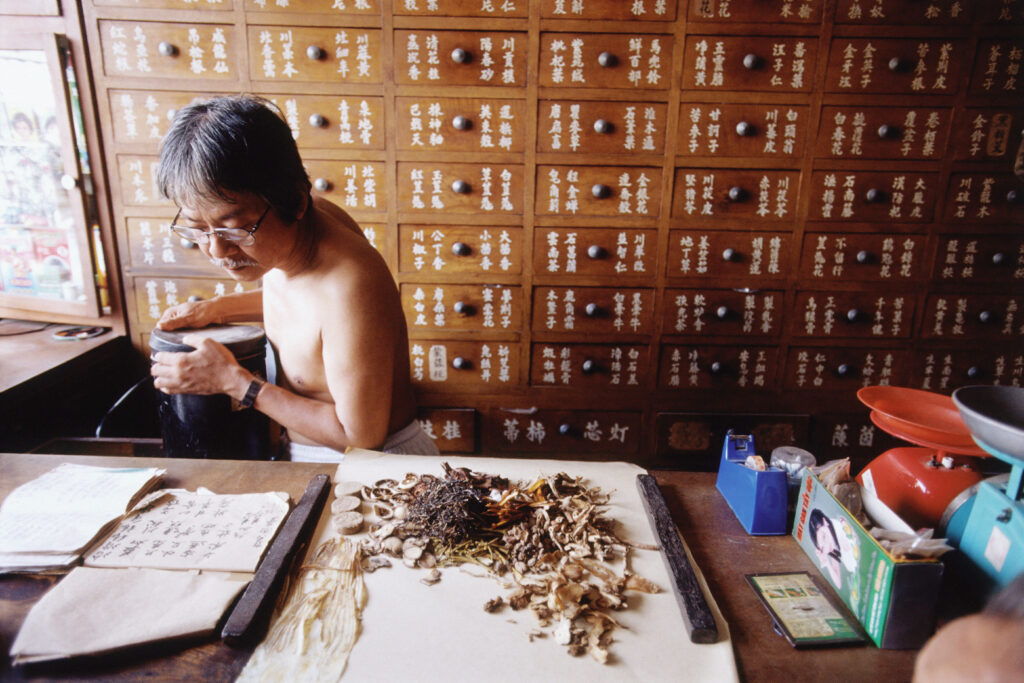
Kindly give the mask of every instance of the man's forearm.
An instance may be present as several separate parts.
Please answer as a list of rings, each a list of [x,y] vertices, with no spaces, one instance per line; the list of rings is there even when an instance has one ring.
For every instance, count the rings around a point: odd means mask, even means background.
[[[263,307],[262,290],[254,290],[252,291],[240,292],[223,295],[214,300],[218,317],[222,323],[263,322]]]

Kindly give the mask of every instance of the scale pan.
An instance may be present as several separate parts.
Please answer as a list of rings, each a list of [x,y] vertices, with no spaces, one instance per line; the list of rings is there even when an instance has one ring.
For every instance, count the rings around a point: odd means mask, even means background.
[[[920,446],[934,449],[939,452],[945,453],[978,456],[989,456],[988,452],[978,445],[968,436],[967,441],[949,439],[943,433],[913,425],[907,422],[899,421],[877,411],[872,410],[869,416],[873,423],[887,433]]]
[[[997,450],[1001,453],[1019,460],[1024,460],[1024,388],[1005,386],[979,386],[962,387],[954,391],[952,398],[964,420],[977,440]]]
[[[927,430],[929,441],[951,445],[973,446],[971,433],[957,409],[957,407],[949,396],[927,391],[903,387],[877,385],[861,388],[857,393],[858,399],[867,406],[889,418],[897,425],[906,425],[913,431]]]

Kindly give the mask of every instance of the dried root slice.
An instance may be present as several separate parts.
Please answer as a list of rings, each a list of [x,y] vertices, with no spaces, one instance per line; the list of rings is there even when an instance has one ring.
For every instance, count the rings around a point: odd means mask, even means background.
[[[441,580],[441,575],[440,571],[435,568],[430,571],[426,577],[419,580],[425,585],[433,585],[437,583]]]
[[[341,498],[345,496],[360,496],[363,487],[362,483],[350,481],[343,481],[337,483],[334,488],[334,493],[337,498]]]
[[[342,535],[348,535],[357,533],[361,530],[364,520],[362,514],[352,511],[347,511],[332,516],[331,522],[335,530]]]
[[[332,514],[339,514],[345,512],[358,511],[361,505],[361,499],[352,495],[345,495],[337,498],[331,505],[331,510]]]

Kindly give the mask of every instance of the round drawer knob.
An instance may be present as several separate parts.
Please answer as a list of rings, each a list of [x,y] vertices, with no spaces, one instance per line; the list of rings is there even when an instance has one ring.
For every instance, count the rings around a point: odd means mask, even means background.
[[[877,188],[869,188],[865,194],[865,198],[868,203],[882,203],[886,198],[885,192]]]
[[[743,66],[749,70],[755,70],[761,68],[763,61],[759,56],[753,53],[747,53],[743,59]]]
[[[852,323],[856,322],[860,319],[862,314],[859,310],[855,308],[850,308],[846,313],[846,319]]]
[[[736,133],[740,136],[747,137],[754,136],[756,132],[756,127],[752,124],[746,121],[741,121],[736,124]]]
[[[1001,252],[996,252],[991,257],[991,264],[998,266],[1002,265],[1007,262],[1005,254]]]
[[[730,310],[727,306],[723,305],[716,308],[715,314],[718,319],[724,320],[730,316]]]
[[[590,259],[598,260],[607,257],[607,252],[602,246],[594,244],[596,245],[590,245],[587,250],[587,254]]]
[[[977,366],[972,366],[967,369],[965,373],[967,377],[972,379],[979,378],[983,375],[982,370]]]
[[[610,187],[606,185],[602,184],[596,184],[592,186],[592,194],[595,198],[600,199],[608,198],[612,195],[612,191]]]
[[[472,367],[471,361],[465,358],[460,356],[456,356],[452,361],[452,368],[459,370],[468,369]]]
[[[451,53],[451,58],[455,63],[462,64],[468,64],[472,59],[472,55],[466,50],[462,48],[454,48]]]
[[[891,72],[897,73],[909,70],[911,66],[911,61],[902,57],[892,57],[888,62],[888,67]]]
[[[618,58],[613,53],[607,52],[601,52],[598,57],[598,62],[600,66],[608,68],[616,66],[618,63]]]
[[[455,255],[460,256],[468,256],[471,252],[470,246],[465,243],[460,241],[461,242],[455,242],[452,246],[452,250]]]
[[[584,310],[586,315],[591,318],[596,317],[600,314],[601,310],[599,306],[595,303],[591,302],[586,305]]]
[[[173,57],[179,52],[176,46],[170,42],[166,41],[161,41],[158,45],[158,53],[163,56],[168,57]]]
[[[471,189],[469,183],[463,180],[456,180],[452,183],[451,188],[455,193],[462,194],[466,194],[470,193]]]
[[[204,298],[198,295],[191,295],[187,298],[187,302],[193,303],[195,302],[202,301],[203,299]]]
[[[452,121],[452,125],[456,130],[465,131],[471,129],[472,123],[471,119],[461,115],[459,115],[454,117]]]
[[[900,137],[900,130],[898,126],[896,126],[885,124],[881,124],[877,130],[878,137],[882,139],[894,139]]]
[[[612,133],[614,129],[614,125],[610,122],[604,119],[599,119],[594,122],[593,127],[595,131],[600,134],[608,134]]]
[[[322,115],[317,113],[313,113],[309,118],[309,122],[312,127],[322,128],[327,126],[327,119]]]
[[[62,174],[60,180],[60,185],[64,190],[69,192],[75,189],[78,185],[78,180],[73,176],[69,174]]]
[[[571,425],[567,423],[561,423],[558,428],[559,434],[564,436],[568,436],[572,435],[574,431]]]
[[[581,369],[584,374],[593,374],[597,369],[597,365],[595,361],[591,359],[586,359],[582,364]]]
[[[723,250],[721,255],[723,260],[729,262],[734,262],[739,260],[739,253],[735,249],[731,248],[727,248]]]
[[[836,374],[841,377],[852,376],[855,374],[855,368],[851,365],[846,363],[842,363],[836,367]]]
[[[1006,194],[1006,201],[1011,204],[1016,204],[1020,202],[1021,198],[1021,193],[1016,189],[1010,189]]]
[[[199,247],[198,243],[192,241],[184,238],[180,238],[179,243],[182,248],[189,249],[196,249]]]
[[[330,189],[331,183],[325,178],[319,177],[321,178],[316,178],[313,182],[313,188],[320,192],[325,192]]]
[[[866,250],[860,250],[856,255],[856,261],[861,264],[866,264],[872,262],[872,257],[871,253]]]
[[[457,301],[453,306],[454,312],[460,315],[468,316],[472,316],[474,312],[473,306],[462,301]]]
[[[309,45],[306,50],[306,54],[308,59],[316,61],[322,60],[326,58],[326,51],[321,47],[314,45]]]
[[[994,312],[987,310],[982,310],[978,315],[978,321],[983,324],[987,324],[996,322],[997,318],[996,314]]]
[[[739,186],[733,186],[728,191],[728,199],[733,202],[739,202],[743,201],[747,198],[748,194],[746,190]]]
[[[724,368],[720,361],[715,361],[710,364],[709,368],[710,374],[717,375],[721,374]]]

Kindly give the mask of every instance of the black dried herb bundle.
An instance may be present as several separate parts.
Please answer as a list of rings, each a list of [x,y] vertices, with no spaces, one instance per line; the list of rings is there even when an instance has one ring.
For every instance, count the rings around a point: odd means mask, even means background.
[[[468,479],[456,479],[449,476],[443,479],[435,478],[422,483],[414,491],[414,499],[409,505],[405,526],[423,530],[419,534],[434,539],[445,545],[455,545],[468,540],[481,537],[488,523],[484,521],[486,502],[483,492],[475,487]]]

